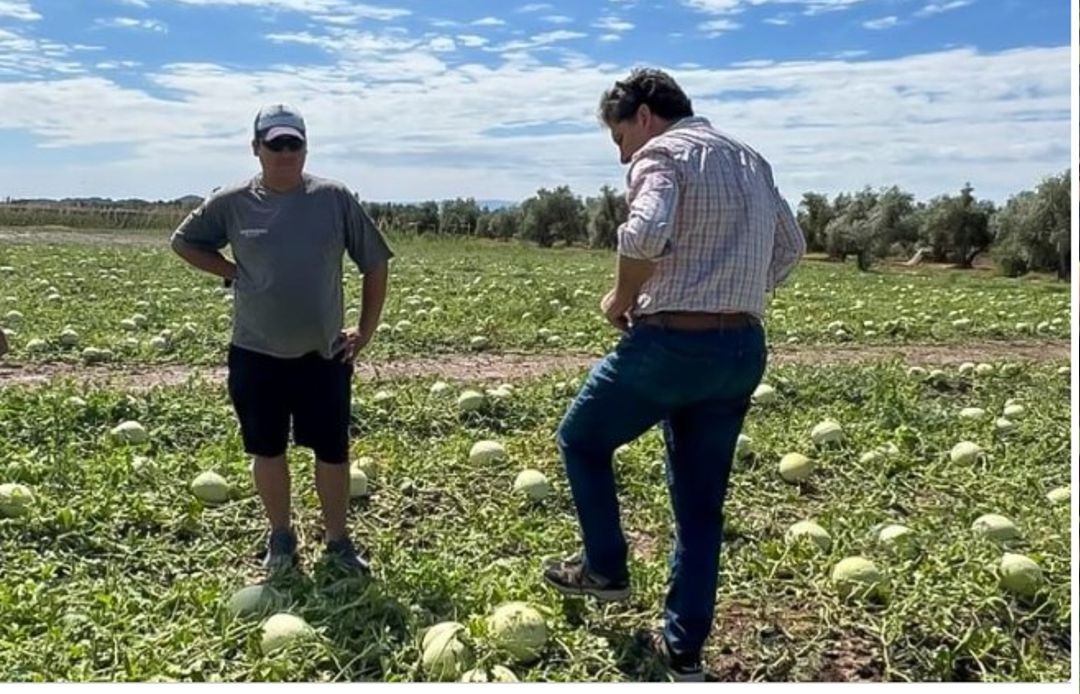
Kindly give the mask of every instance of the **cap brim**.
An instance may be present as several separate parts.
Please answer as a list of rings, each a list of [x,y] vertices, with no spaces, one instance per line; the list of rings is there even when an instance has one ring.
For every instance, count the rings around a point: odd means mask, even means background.
[[[294,137],[303,141],[305,138],[304,133],[294,127],[286,126],[279,126],[271,128],[264,133],[261,139],[264,141],[270,141],[282,136]]]

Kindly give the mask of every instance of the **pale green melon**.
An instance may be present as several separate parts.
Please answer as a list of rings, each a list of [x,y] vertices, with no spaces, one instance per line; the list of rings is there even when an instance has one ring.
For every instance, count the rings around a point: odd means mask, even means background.
[[[884,586],[884,578],[873,562],[862,557],[855,556],[843,559],[834,566],[831,577],[839,595],[843,598],[874,595],[879,594]]]
[[[491,667],[490,672],[480,668],[470,670],[462,675],[460,682],[481,683],[489,682],[504,683],[520,682],[513,671],[506,667],[501,665],[495,665]]]
[[[17,483],[5,483],[0,485],[0,517],[16,517],[29,514],[35,502],[34,495],[28,486]]]
[[[424,671],[431,678],[440,681],[451,681],[458,678],[471,667],[474,661],[474,655],[467,638],[467,632],[464,626],[455,622],[445,622],[434,626],[425,634],[422,644],[421,664]]]
[[[797,452],[791,452],[782,457],[779,464],[779,471],[781,478],[790,483],[796,483],[804,480],[810,477],[814,469],[815,464],[813,460]]]
[[[954,446],[950,452],[950,458],[953,463],[967,465],[975,463],[983,452],[981,447],[970,441],[961,441]]]
[[[291,645],[312,640],[317,636],[316,632],[306,621],[299,617],[288,613],[279,613],[270,617],[262,626],[262,632],[260,644],[263,654],[268,654]]]
[[[212,471],[206,471],[199,474],[191,483],[191,490],[196,497],[206,503],[213,504],[219,504],[228,501],[231,493],[231,487],[227,480],[217,473]]]
[[[270,586],[265,584],[257,584],[243,587],[234,592],[230,597],[226,605],[227,612],[236,617],[243,617],[261,614],[274,608],[282,602],[282,595]]]
[[[551,486],[545,475],[540,471],[533,469],[527,469],[520,472],[515,479],[513,486],[514,493],[519,494],[523,494],[529,499],[533,501],[540,501],[547,497],[551,492]]]
[[[482,465],[505,460],[507,456],[505,448],[501,443],[489,440],[476,442],[471,448],[469,455],[469,462],[474,465]]]
[[[999,514],[992,513],[981,516],[974,521],[971,527],[976,534],[989,540],[1000,543],[1013,541],[1019,539],[1021,534],[1016,525],[1009,519]]]
[[[801,543],[807,541],[822,551],[829,551],[832,543],[831,537],[827,531],[821,526],[811,521],[799,521],[790,526],[785,534],[785,540],[790,544]]]
[[[517,661],[523,663],[535,661],[539,656],[547,642],[548,634],[546,624],[541,614],[534,608],[524,602],[510,602],[498,606],[487,621],[487,628],[492,643],[497,650],[507,653]]]
[[[1010,592],[1025,597],[1033,597],[1040,589],[1044,581],[1044,576],[1042,570],[1035,561],[1024,555],[1009,553],[1005,553],[1000,562],[999,570],[1001,586]]]
[[[825,445],[842,443],[844,436],[842,428],[839,423],[831,420],[825,420],[815,426],[811,433],[811,437],[815,444],[820,446]]]

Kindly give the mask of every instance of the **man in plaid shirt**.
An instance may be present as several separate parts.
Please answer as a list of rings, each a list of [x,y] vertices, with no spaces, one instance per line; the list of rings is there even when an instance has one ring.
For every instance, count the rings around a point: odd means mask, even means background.
[[[714,617],[724,501],[736,442],[753,393],[766,367],[766,343],[762,321],[767,293],[785,279],[805,252],[805,239],[790,209],[775,187],[770,166],[755,150],[713,128],[705,118],[694,116],[690,100],[670,76],[659,70],[637,70],[603,94],[598,112],[628,168],[629,220],[619,228],[616,284],[600,302],[603,315],[624,334],[615,348],[593,370],[559,427],[557,439],[577,509],[584,549],[579,557],[547,563],[543,579],[565,595],[591,595],[602,600],[624,600],[630,595],[626,542],[621,528],[612,453],[660,422],[666,445],[667,480],[675,515],[675,541],[663,631],[638,634],[642,647],[665,661],[674,680],[703,681],[701,653]]]

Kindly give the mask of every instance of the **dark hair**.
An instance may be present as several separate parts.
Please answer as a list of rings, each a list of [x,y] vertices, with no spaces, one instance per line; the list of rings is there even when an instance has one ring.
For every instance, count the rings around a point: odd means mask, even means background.
[[[633,118],[641,104],[646,104],[654,114],[667,120],[674,120],[694,115],[690,100],[672,77],[659,69],[640,68],[632,71],[626,79],[619,81],[602,95],[598,111],[599,118],[607,126]]]

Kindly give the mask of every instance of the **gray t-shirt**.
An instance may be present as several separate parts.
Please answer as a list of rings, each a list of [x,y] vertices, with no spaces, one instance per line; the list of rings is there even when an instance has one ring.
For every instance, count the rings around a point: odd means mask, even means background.
[[[394,256],[382,235],[347,187],[339,182],[304,174],[302,185],[287,193],[278,193],[263,187],[260,177],[215,191],[179,225],[172,236],[198,248],[217,251],[229,244],[239,272],[234,285],[233,345],[275,357],[294,358],[314,351],[329,359],[337,350],[343,323],[342,257],[346,251],[363,274]]]

